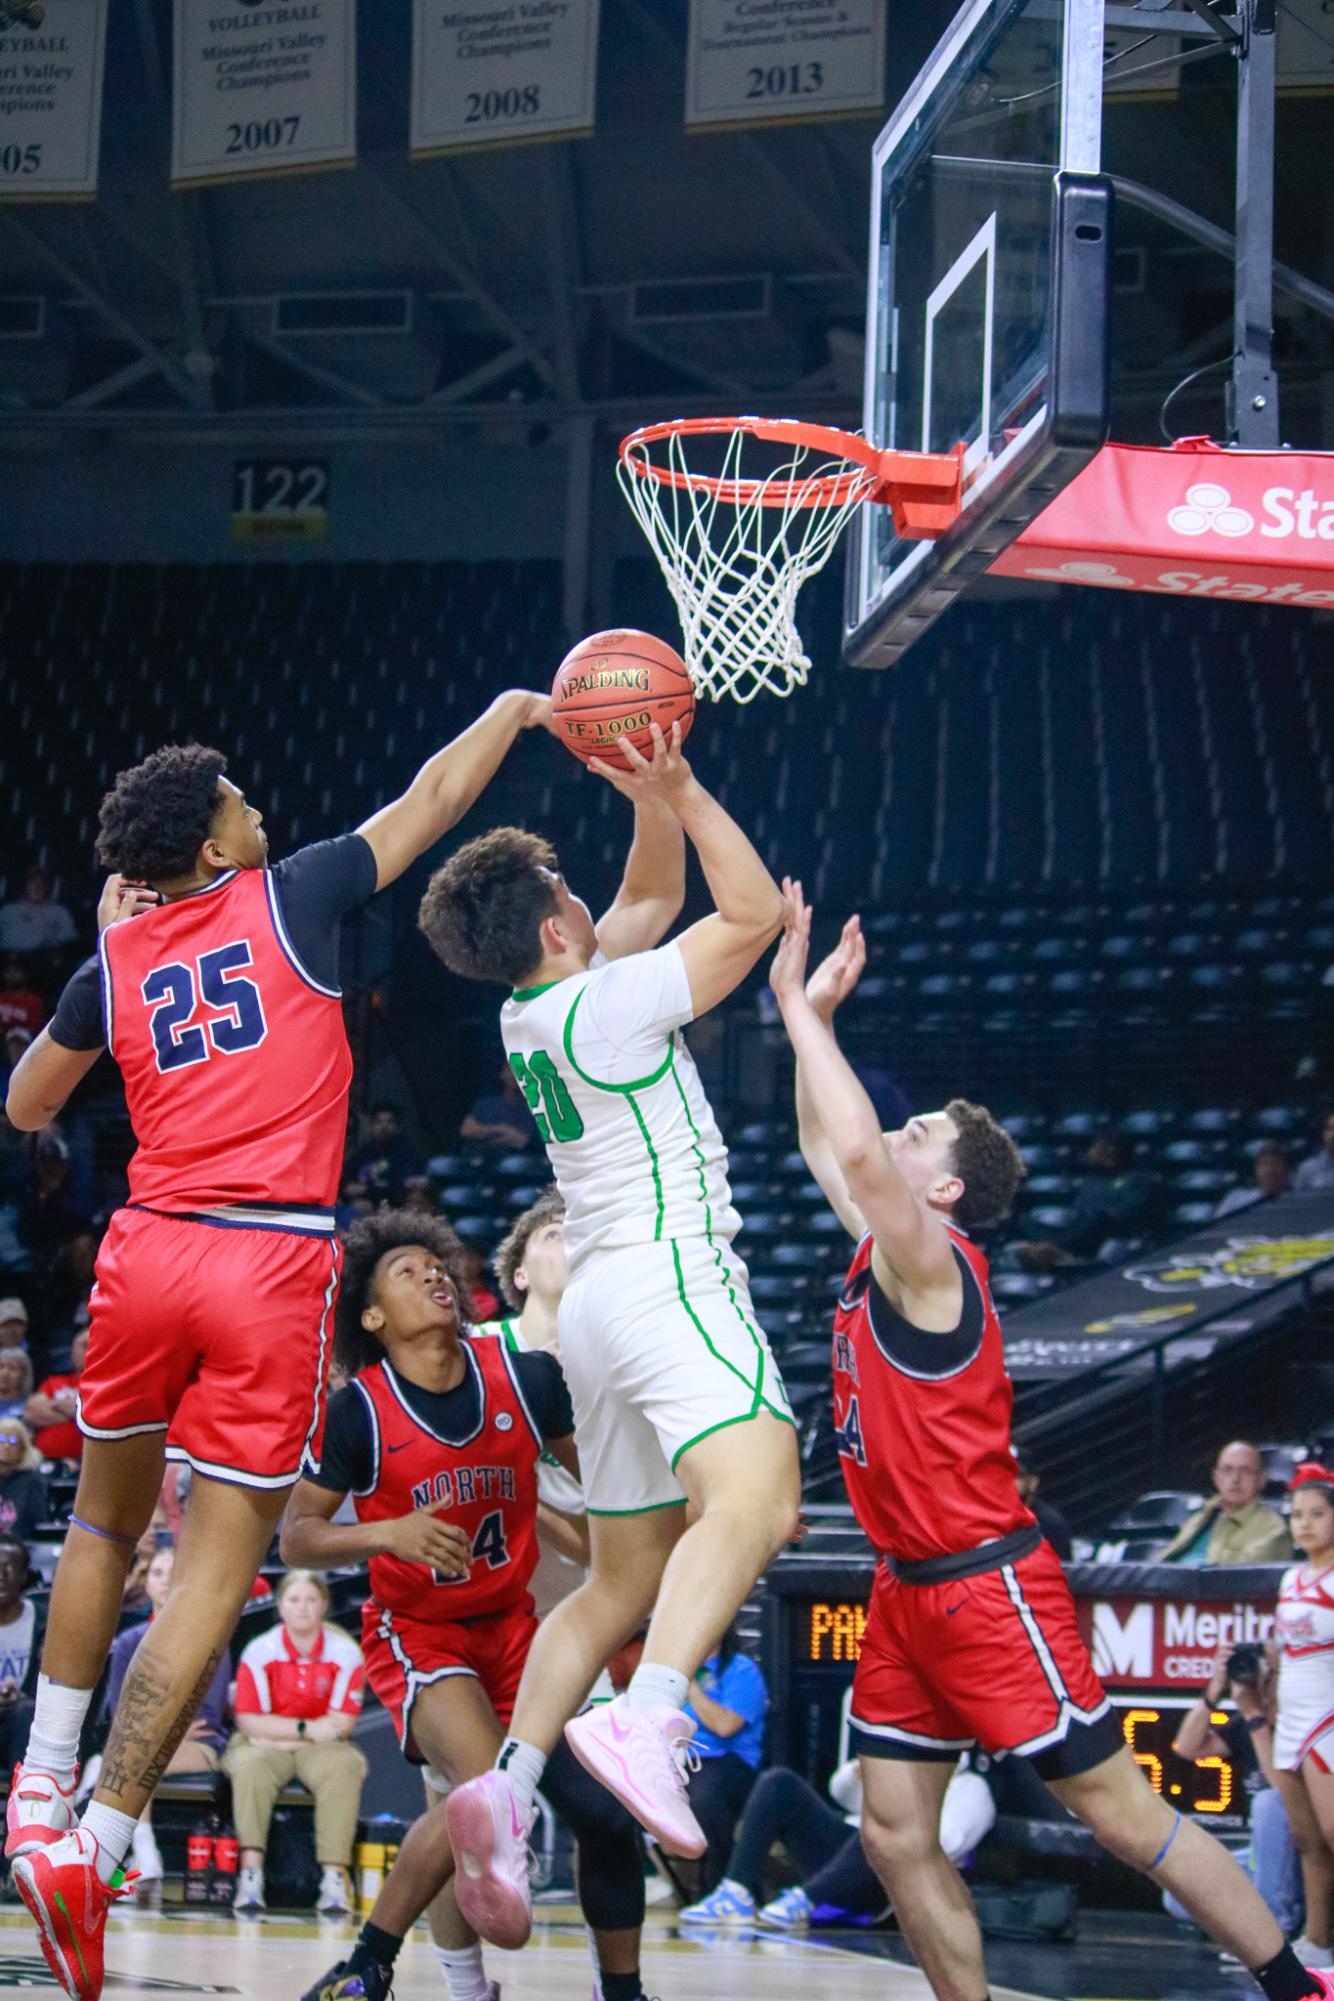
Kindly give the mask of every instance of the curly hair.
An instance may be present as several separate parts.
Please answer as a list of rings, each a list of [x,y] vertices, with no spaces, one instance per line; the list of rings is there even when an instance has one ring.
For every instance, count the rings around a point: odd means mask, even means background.
[[[563,1221],[566,1211],[565,1200],[554,1185],[540,1196],[538,1200],[519,1216],[498,1247],[492,1262],[504,1300],[516,1313],[523,1308],[525,1296],[515,1285],[515,1273],[524,1261],[528,1245],[535,1233],[552,1222]]]
[[[544,837],[516,827],[501,827],[468,841],[433,874],[419,908],[418,925],[436,953],[450,970],[470,979],[520,986],[542,959],[540,925],[556,910],[556,894],[551,878],[560,869],[555,849]]]
[[[986,1108],[956,1097],[944,1109],[958,1130],[953,1149],[955,1170],[965,1186],[953,1210],[953,1220],[967,1230],[992,1224],[1005,1215],[1026,1172],[1016,1143]]]
[[[217,781],[227,767],[227,759],[215,749],[193,743],[161,747],[131,769],[120,772],[101,802],[96,853],[101,866],[135,880],[156,883],[188,876],[194,869],[198,852],[212,831],[220,805]]]
[[[383,1359],[384,1349],[377,1337],[362,1326],[362,1315],[374,1301],[374,1277],[381,1259],[398,1248],[419,1246],[433,1255],[454,1287],[461,1325],[471,1321],[471,1292],[467,1275],[466,1252],[455,1230],[442,1218],[403,1211],[383,1210],[358,1221],[346,1236],[342,1280],[336,1310],[334,1356],[349,1377]]]

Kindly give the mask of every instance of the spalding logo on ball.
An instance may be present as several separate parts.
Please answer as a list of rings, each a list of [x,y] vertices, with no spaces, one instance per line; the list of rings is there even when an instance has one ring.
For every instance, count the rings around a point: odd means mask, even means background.
[[[678,721],[683,742],[694,719],[695,697],[686,663],[672,647],[647,632],[630,629],[599,632],[578,642],[560,664],[552,687],[552,708],[558,736],[581,762],[595,757],[611,765],[629,768],[619,746],[629,741],[645,757],[653,756],[651,726],[655,721],[667,736]]]

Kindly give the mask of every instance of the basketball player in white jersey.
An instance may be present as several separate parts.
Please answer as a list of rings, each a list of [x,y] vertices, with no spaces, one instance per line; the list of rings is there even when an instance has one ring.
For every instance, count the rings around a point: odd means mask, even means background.
[[[656,728],[651,763],[624,746],[629,770],[589,765],[632,801],[665,801],[698,854],[716,911],[662,948],[605,963],[601,930],[562,876],[554,850],[540,836],[505,827],[467,844],[434,876],[421,906],[420,927],[451,971],[512,986],[501,1015],[502,1035],[565,1199],[569,1283],[559,1310],[560,1358],[572,1395],[591,1542],[590,1579],[544,1621],[525,1672],[511,1730],[494,1772],[457,1790],[449,1806],[460,1906],[481,1934],[504,1946],[521,1944],[531,1926],[525,1848],[534,1791],[563,1726],[576,1754],[672,1854],[700,1855],[706,1843],[689,1805],[679,1761],[693,1727],[682,1712],[689,1682],[771,1558],[795,1531],[799,1501],[798,1457],[787,1396],[750,1304],[745,1268],[731,1245],[739,1226],[727,1181],[726,1150],[680,1029],[732,993],[779,932],[784,899],[746,836],[695,778],[681,754],[678,729],[667,742]],[[642,1662],[625,1696],[569,1722],[605,1661],[653,1613]]]

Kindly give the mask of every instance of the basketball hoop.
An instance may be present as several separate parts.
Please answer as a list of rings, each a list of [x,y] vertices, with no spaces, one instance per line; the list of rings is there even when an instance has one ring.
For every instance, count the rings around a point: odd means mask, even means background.
[[[962,447],[947,455],[880,451],[856,433],[792,420],[745,417],[673,419],[642,427],[620,442],[617,471],[619,483],[653,549],[678,609],[684,636],[683,653],[698,693],[748,702],[763,689],[783,697],[806,682],[810,664],[795,623],[796,598],[804,582],[823,567],[855,508],[867,503],[891,507],[897,532],[903,539],[936,539],[961,512]],[[711,440],[714,470],[699,468]],[[765,445],[784,448],[776,463]]]

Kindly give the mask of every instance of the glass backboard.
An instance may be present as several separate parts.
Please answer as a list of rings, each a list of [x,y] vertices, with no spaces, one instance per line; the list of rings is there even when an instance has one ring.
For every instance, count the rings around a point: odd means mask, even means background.
[[[1111,190],[1099,176],[1103,42],[1103,0],[968,0],[877,141],[874,153],[864,429],[880,447],[941,452],[965,446],[964,511],[957,525],[938,543],[901,541],[886,508],[861,509],[850,545],[845,654],[856,665],[890,664],[1089,459],[1105,439]]]

